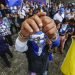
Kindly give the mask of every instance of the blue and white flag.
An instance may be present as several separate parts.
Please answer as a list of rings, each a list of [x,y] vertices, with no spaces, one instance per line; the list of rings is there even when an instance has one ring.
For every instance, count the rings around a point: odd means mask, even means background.
[[[23,0],[6,0],[6,2],[9,7],[14,6],[21,6],[23,2]]]

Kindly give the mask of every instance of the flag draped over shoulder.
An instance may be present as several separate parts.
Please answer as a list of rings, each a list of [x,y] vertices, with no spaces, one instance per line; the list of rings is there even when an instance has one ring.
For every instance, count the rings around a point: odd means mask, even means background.
[[[65,59],[64,60],[63,64],[62,62],[61,70],[64,75],[75,75],[75,39],[72,39],[72,43],[69,49]]]
[[[24,0],[6,0],[6,2],[8,5],[9,6],[21,6],[21,5],[23,1]]]

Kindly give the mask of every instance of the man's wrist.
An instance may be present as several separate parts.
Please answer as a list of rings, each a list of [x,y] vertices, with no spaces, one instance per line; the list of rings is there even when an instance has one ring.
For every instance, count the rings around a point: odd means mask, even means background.
[[[24,36],[21,32],[21,30],[18,34],[18,39],[22,42],[24,42],[28,40],[28,37]]]
[[[21,42],[24,42],[28,40],[29,39],[21,38],[19,35],[18,38]]]

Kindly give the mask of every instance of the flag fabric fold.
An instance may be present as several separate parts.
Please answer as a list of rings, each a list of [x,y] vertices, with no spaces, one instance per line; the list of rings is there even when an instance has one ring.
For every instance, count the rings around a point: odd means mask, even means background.
[[[72,38],[72,42],[70,47],[64,60],[64,61],[61,66],[61,70],[64,75],[75,75],[75,39]]]
[[[6,0],[6,4],[7,2],[8,6],[12,7],[10,6],[21,6],[21,5],[23,1],[24,0]]]

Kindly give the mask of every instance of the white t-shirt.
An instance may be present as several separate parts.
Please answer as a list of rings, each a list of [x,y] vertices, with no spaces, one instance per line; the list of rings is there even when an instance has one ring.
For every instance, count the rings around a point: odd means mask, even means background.
[[[61,15],[58,13],[55,14],[53,19],[56,20],[60,21],[61,23],[63,19],[62,15]]]
[[[25,15],[26,17],[25,10],[24,9],[20,10],[20,8],[18,12],[20,18],[23,19],[24,19]]]
[[[70,15],[72,14],[68,14],[67,17],[69,19],[74,18],[74,14]]]

